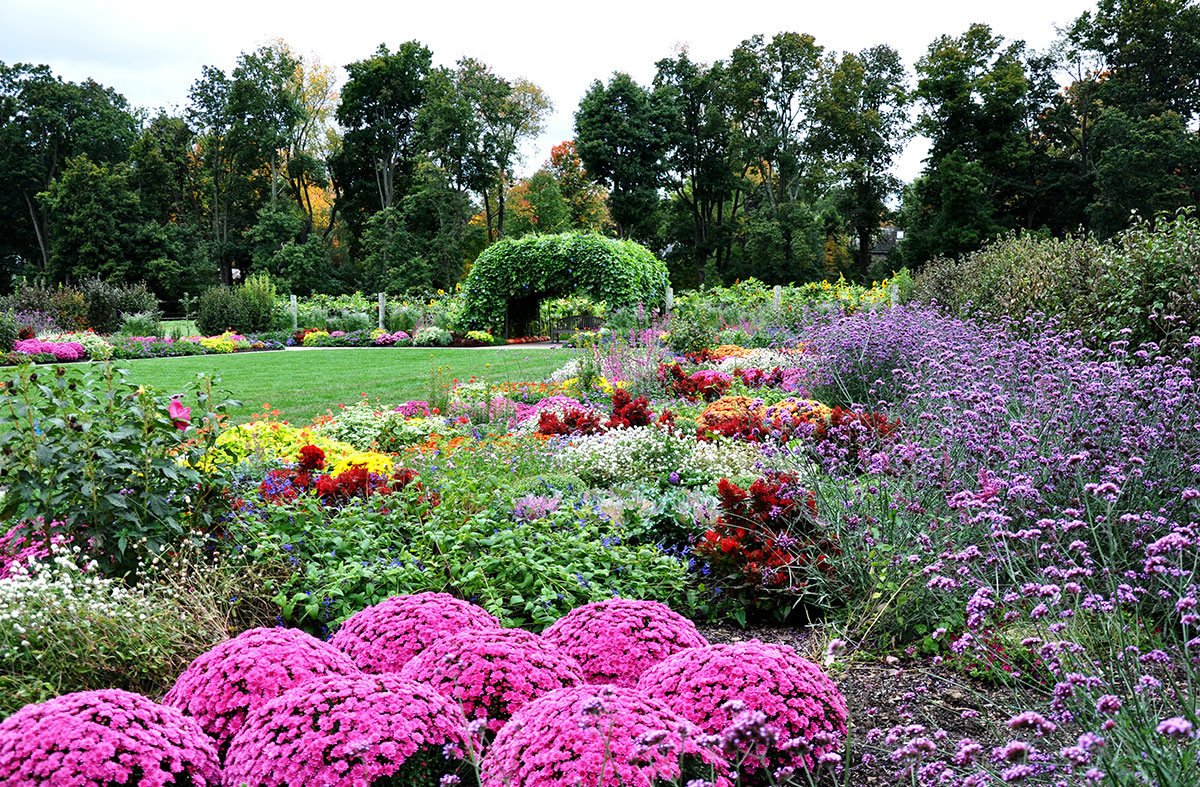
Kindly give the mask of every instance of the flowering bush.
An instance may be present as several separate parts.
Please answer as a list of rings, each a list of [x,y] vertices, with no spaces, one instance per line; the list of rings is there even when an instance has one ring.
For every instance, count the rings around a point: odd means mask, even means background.
[[[797,655],[790,646],[769,645],[754,641],[724,645],[711,645],[679,652],[647,670],[640,678],[637,689],[660,701],[708,733],[717,734],[729,727],[741,711],[764,714],[766,726],[773,734],[769,740],[742,740],[734,751],[725,750],[732,762],[744,758],[743,767],[748,775],[785,768],[814,768],[824,754],[839,750],[847,731],[847,704],[836,687],[820,668]]]
[[[73,361],[87,359],[87,354],[83,346],[76,342],[65,342],[61,343],[41,341],[36,339],[16,341],[14,345],[14,352],[30,355],[35,355],[47,353],[52,354],[58,361]]]
[[[22,569],[28,571],[31,562],[50,558],[52,546],[66,544],[69,539],[63,533],[54,532],[62,527],[62,522],[52,522],[49,528],[45,528],[43,520],[38,519],[33,522],[15,525],[0,537],[0,580],[14,576]]]
[[[360,672],[351,660],[339,650],[299,630],[279,628],[256,628],[247,631],[219,645],[195,659],[164,697],[163,704],[178,709],[198,722],[206,733],[216,742],[219,754],[223,759],[234,736],[242,727],[249,713],[289,689],[322,676],[333,675],[352,676]]]
[[[659,602],[615,598],[585,605],[576,609],[557,621],[543,632],[542,636],[578,661],[586,680],[593,684],[611,683],[624,687],[634,686],[643,672],[666,657],[683,649],[706,645],[707,641],[699,634],[693,623]]]
[[[480,608],[444,593],[425,593],[410,595],[394,596],[356,613],[343,622],[328,642],[349,655],[359,668],[370,673],[397,672],[413,657],[440,639],[467,629],[491,629],[499,626],[497,619]]]
[[[461,708],[432,688],[390,675],[360,675],[327,675],[287,691],[252,712],[229,748],[223,777],[226,785],[250,784],[256,787],[308,787],[339,784],[368,785],[378,782],[415,787],[433,787],[453,783],[442,780],[460,769],[471,748]]]
[[[220,773],[215,748],[197,724],[173,708],[163,707],[142,696],[121,690],[105,690],[70,693],[37,705],[28,705],[0,723],[0,782],[8,787],[108,787],[119,784],[135,787],[161,787],[168,784],[204,787],[220,785]]]
[[[691,400],[703,399],[711,402],[723,396],[730,386],[733,378],[727,373],[714,370],[702,370],[687,374],[678,363],[670,364],[659,364],[658,378],[672,394]]]
[[[584,787],[617,784],[633,787],[648,787],[667,782],[679,784],[704,776],[711,780],[700,783],[728,787],[728,763],[713,749],[700,746],[698,730],[659,701],[632,690],[613,687],[585,686],[556,690],[523,707],[498,734],[482,763],[481,780],[482,787],[558,787],[563,784]]]
[[[299,343],[306,347],[318,346],[319,340],[331,336],[329,332],[322,330],[305,330]]]
[[[545,639],[520,629],[485,629],[466,631],[438,640],[410,660],[399,673],[402,678],[430,685],[461,704],[468,720],[484,719],[492,732],[498,731],[513,714],[526,704],[553,690],[581,685],[584,681],[578,662]]]
[[[698,442],[694,437],[673,433],[668,429],[652,426],[613,430],[607,433],[575,440],[555,456],[556,462],[565,470],[596,486],[607,486],[634,481],[666,479],[673,472],[693,483],[703,483],[725,477],[735,477],[749,473],[761,457],[753,447],[726,440],[719,442]]]
[[[600,416],[593,411],[573,408],[564,412],[560,418],[559,414],[553,410],[540,411],[536,433],[548,436],[575,435],[589,435],[601,433]]]
[[[372,338],[373,344],[377,346],[387,346],[402,345],[410,343],[412,337],[406,332],[401,330],[391,333],[372,331]]]

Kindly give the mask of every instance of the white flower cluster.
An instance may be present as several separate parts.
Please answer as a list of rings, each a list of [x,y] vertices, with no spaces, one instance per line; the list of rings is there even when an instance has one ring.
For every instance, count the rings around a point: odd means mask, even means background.
[[[736,369],[759,369],[765,371],[769,371],[777,367],[793,367],[797,364],[795,356],[767,349],[752,349],[746,357],[730,356],[722,359],[715,365],[718,370],[732,375]]]
[[[0,662],[14,663],[27,658],[37,658],[36,654],[49,647],[56,649],[66,642],[76,642],[82,647],[95,625],[105,628],[135,625],[155,614],[154,604],[141,592],[125,585],[119,580],[110,579],[91,572],[92,565],[80,566],[75,555],[60,550],[51,560],[31,562],[28,566],[14,566],[14,576],[0,580]]]
[[[552,383],[561,383],[574,378],[578,377],[582,363],[582,359],[576,357],[567,361],[563,366],[556,370],[547,378],[547,382]]]
[[[633,480],[657,478],[676,472],[696,480],[710,480],[749,474],[760,457],[752,445],[733,441],[701,442],[690,436],[670,433],[655,426],[612,430],[600,436],[575,439],[559,456],[558,460],[563,469],[595,485],[612,485]]]

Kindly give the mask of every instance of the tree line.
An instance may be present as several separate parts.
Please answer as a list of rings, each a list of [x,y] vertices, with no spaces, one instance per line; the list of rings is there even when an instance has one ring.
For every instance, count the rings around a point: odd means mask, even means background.
[[[400,293],[453,286],[479,251],[502,237],[569,230],[597,231],[640,240],[664,257],[680,287],[755,276],[768,282],[800,282],[835,275],[864,279],[939,256],[961,255],[1008,231],[1031,230],[1057,236],[1085,229],[1104,238],[1125,228],[1133,210],[1147,216],[1195,205],[1200,161],[1200,10],[1194,0],[1103,0],[1065,28],[1049,52],[1034,52],[980,24],[933,41],[910,73],[894,49],[884,44],[852,53],[829,52],[810,35],[788,32],[744,40],[723,60],[700,64],[683,49],[659,60],[648,86],[620,72],[592,84],[575,112],[575,139],[561,143],[533,176],[516,178],[521,145],[541,133],[552,106],[544,91],[527,79],[502,77],[472,57],[438,68],[429,49],[414,40],[349,64],[339,90],[332,69],[278,41],[241,55],[231,72],[204,66],[179,113],[137,111],[110,86],[64,81],[44,65],[0,63],[0,286],[7,289],[23,278],[67,283],[93,273],[110,280],[145,280],[164,300],[261,271],[297,293],[363,290]],[[931,142],[923,170],[912,183],[902,183],[890,172],[906,144],[918,132]],[[871,253],[886,226],[905,231],[886,258]]]

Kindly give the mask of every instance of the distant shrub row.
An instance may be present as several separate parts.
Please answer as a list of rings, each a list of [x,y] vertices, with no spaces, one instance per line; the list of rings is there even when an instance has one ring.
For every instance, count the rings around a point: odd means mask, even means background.
[[[159,305],[156,297],[143,282],[116,284],[97,278],[80,280],[76,285],[50,288],[35,284],[20,284],[12,294],[0,297],[0,311],[29,316],[20,322],[37,321],[40,327],[47,327],[51,323],[63,331],[78,331],[90,329],[101,334],[115,333],[121,329],[126,315],[141,314],[159,316]]]
[[[1143,220],[1105,243],[1085,235],[1055,239],[1029,234],[1007,236],[959,260],[940,259],[929,262],[915,279],[913,300],[935,303],[955,315],[1011,320],[1018,323],[1039,314],[1059,320],[1064,327],[1079,331],[1092,345],[1127,340],[1134,346],[1149,341],[1170,346],[1200,331],[1200,222],[1192,211],[1161,217],[1155,222]]]

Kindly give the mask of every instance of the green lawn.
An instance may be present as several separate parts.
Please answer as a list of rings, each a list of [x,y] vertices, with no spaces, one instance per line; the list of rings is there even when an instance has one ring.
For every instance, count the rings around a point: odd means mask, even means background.
[[[340,403],[354,403],[362,393],[387,405],[425,397],[432,372],[439,367],[445,367],[441,375],[448,383],[451,378],[466,380],[475,374],[479,379],[493,381],[541,381],[570,358],[574,350],[512,347],[496,349],[335,349],[261,352],[125,361],[118,364],[130,370],[130,383],[150,385],[168,392],[179,390],[199,372],[220,377],[222,387],[244,405],[229,412],[235,421],[245,421],[265,403],[280,411],[282,419],[302,424]]]

